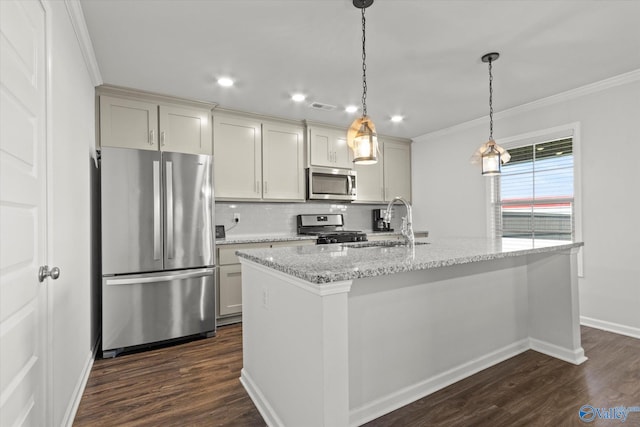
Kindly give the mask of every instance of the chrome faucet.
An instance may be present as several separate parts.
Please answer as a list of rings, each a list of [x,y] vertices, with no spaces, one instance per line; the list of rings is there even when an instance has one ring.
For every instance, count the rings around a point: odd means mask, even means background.
[[[401,233],[405,239],[406,243],[413,246],[415,242],[414,232],[412,226],[412,209],[410,203],[403,198],[398,196],[389,202],[387,207],[384,219],[385,222],[390,223],[391,221],[392,206],[396,201],[400,201],[405,205],[407,213],[406,217],[402,217],[402,224]]]

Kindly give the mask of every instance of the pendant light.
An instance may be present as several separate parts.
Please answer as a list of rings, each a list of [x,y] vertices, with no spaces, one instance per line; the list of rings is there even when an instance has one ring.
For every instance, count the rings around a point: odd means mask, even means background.
[[[373,4],[373,0],[353,0],[353,5],[357,8],[361,9],[362,17],[362,79],[363,83],[362,106],[363,115],[352,123],[347,133],[347,143],[352,150],[354,155],[353,163],[364,165],[377,163],[378,145],[376,130],[374,124],[367,115],[366,97],[367,93],[366,70],[366,30],[365,9]]]
[[[490,133],[489,140],[480,147],[473,156],[474,162],[481,158],[482,166],[482,176],[493,176],[501,173],[501,165],[510,161],[510,154],[503,148],[496,144],[493,138],[493,108],[492,104],[493,92],[493,86],[492,63],[499,58],[499,53],[494,52],[482,55],[482,62],[488,63],[489,75],[489,105]]]

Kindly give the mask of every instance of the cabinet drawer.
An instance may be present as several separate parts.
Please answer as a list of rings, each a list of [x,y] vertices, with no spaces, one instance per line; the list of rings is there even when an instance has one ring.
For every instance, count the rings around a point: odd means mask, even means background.
[[[244,244],[224,246],[220,246],[218,249],[218,265],[240,264],[238,258],[235,254],[236,251],[239,250],[255,248],[267,248],[272,245],[269,243],[247,243],[249,244]]]

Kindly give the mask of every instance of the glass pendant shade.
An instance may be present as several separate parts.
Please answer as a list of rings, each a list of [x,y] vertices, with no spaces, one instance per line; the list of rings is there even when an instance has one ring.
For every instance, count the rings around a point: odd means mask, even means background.
[[[366,115],[355,120],[350,127],[348,131],[347,140],[348,146],[352,149],[354,156],[353,162],[357,164],[365,165],[377,163],[378,146],[378,142],[374,124]]]
[[[501,173],[501,155],[496,146],[494,141],[489,141],[488,147],[486,151],[482,153],[482,175],[487,176],[497,175]]]

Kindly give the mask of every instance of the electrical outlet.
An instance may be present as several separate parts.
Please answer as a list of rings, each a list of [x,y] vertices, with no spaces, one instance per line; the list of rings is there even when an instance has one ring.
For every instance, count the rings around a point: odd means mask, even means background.
[[[233,217],[235,223],[239,223],[240,221],[240,215],[239,213],[235,213],[234,212]]]

